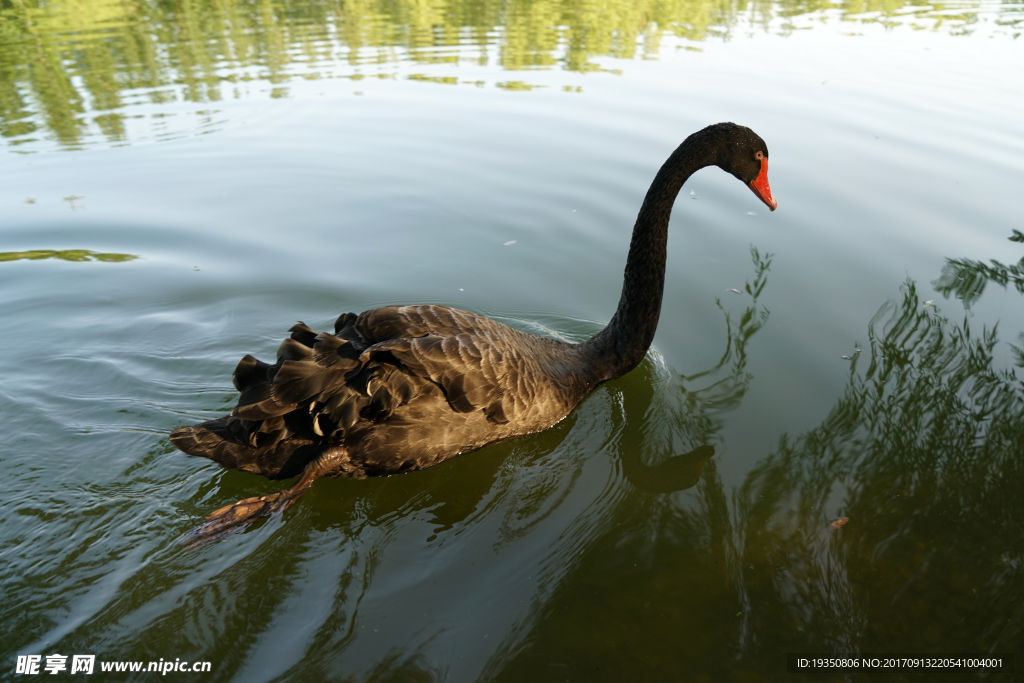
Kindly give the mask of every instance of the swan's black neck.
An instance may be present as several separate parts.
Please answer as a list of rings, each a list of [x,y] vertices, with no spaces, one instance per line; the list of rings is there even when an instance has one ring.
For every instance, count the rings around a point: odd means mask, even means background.
[[[665,281],[667,233],[672,207],[683,184],[697,170],[717,162],[719,136],[706,134],[710,131],[706,129],[688,137],[673,153],[660,169],[647,193],[635,223],[625,269],[622,293],[615,314],[605,329],[577,348],[595,374],[594,383],[621,376],[640,363],[652,343],[658,325]]]

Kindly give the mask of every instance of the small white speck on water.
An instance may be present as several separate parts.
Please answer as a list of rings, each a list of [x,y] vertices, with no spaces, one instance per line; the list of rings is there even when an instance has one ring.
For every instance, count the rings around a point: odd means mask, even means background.
[[[933,304],[933,300],[928,300],[923,303],[923,306],[932,306]]]
[[[517,240],[511,240],[504,243],[503,246],[509,246],[513,245],[517,243]]]
[[[756,212],[751,211],[747,211],[746,214],[751,216],[755,216],[757,215]]]
[[[577,209],[573,209],[572,211],[573,213],[577,212]]]
[[[696,200],[700,198],[697,195],[695,191],[691,190],[690,195],[691,199],[692,199]]]
[[[459,288],[458,291],[463,292],[464,290],[464,288]]]

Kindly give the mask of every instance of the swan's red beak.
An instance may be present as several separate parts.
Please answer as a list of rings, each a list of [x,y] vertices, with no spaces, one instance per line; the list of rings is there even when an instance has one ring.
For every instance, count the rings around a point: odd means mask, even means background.
[[[777,202],[772,195],[768,179],[768,158],[762,158],[760,171],[757,177],[750,183],[750,187],[759,198],[773,211],[777,208]]]

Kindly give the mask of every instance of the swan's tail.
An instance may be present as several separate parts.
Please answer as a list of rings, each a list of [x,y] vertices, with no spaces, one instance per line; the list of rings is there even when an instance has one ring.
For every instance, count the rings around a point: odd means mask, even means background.
[[[208,458],[229,469],[237,469],[276,479],[288,478],[296,475],[320,453],[320,448],[310,439],[291,434],[284,438],[272,439],[272,443],[261,445],[261,432],[251,431],[252,423],[230,415],[196,425],[180,427],[171,433],[170,440],[179,449],[190,455]]]

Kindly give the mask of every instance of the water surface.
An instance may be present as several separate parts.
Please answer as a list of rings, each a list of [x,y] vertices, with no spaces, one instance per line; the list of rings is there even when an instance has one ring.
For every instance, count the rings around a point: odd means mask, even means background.
[[[194,3],[14,0],[0,4],[0,411],[7,482],[0,502],[3,670],[13,677],[18,654],[95,654],[98,661],[209,660],[208,680],[604,680],[787,681],[786,652],[1024,652],[1024,502],[1020,493],[1024,452],[1024,261],[1019,201],[1024,155],[1020,3],[777,3]],[[768,142],[778,211],[772,213],[717,168],[700,171],[683,189],[672,218],[665,300],[655,347],[637,371],[602,386],[550,432],[487,448],[421,473],[370,481],[322,480],[287,514],[195,552],[174,541],[217,507],[283,486],[175,452],[166,438],[172,428],[227,413],[237,398],[229,374],[246,352],[268,360],[295,319],[325,330],[339,313],[395,303],[442,303],[490,315],[519,328],[578,341],[596,332],[615,310],[631,225],[655,170],[687,134],[722,119],[750,126]],[[1010,680],[1009,674],[955,672],[948,680]],[[903,671],[890,680],[943,680]],[[98,673],[118,681],[154,675]]]

